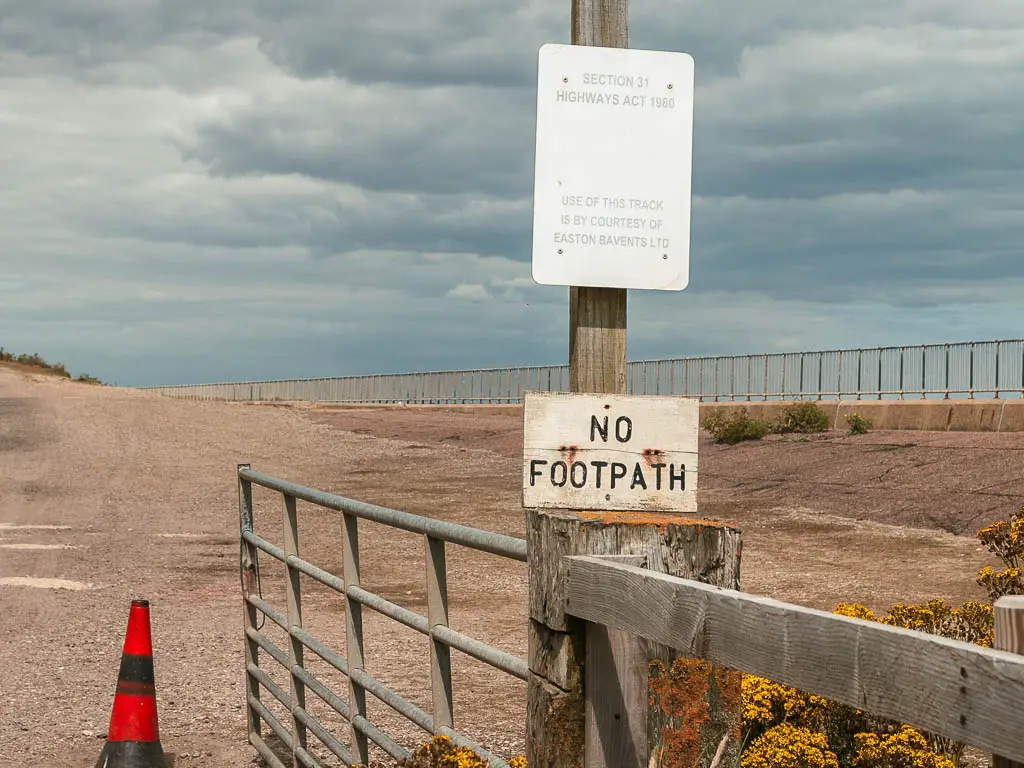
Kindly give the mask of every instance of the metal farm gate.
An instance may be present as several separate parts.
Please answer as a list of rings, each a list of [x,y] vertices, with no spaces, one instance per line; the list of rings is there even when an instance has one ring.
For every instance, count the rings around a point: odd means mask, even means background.
[[[446,735],[457,745],[469,747],[495,767],[509,768],[506,762],[453,729],[450,649],[455,649],[525,682],[528,662],[453,630],[448,625],[446,542],[526,563],[528,546],[525,540],[355,501],[259,473],[244,464],[238,467],[242,586],[245,609],[245,652],[248,741],[271,767],[286,768],[264,737],[262,727],[265,723],[293,755],[297,765],[318,768],[321,764],[309,749],[308,734],[313,734],[328,750],[347,764],[367,765],[370,741],[396,760],[407,758],[411,753],[368,720],[365,712],[367,692],[431,735]],[[426,549],[427,616],[422,616],[360,587],[359,519],[423,535]],[[397,694],[364,670],[363,606],[426,635],[430,649],[432,715]],[[340,513],[338,522],[342,535],[342,576],[335,575],[302,558],[299,545],[297,499]],[[303,628],[301,578],[304,574],[344,597],[346,647],[343,653],[330,648]],[[283,547],[254,534],[253,484],[282,494],[284,503]],[[285,611],[270,605],[262,596],[258,559],[261,552],[287,566]],[[348,723],[348,744],[327,729],[306,707],[306,693],[311,691]],[[312,675],[302,660],[308,650],[348,678],[347,690],[339,694]],[[260,651],[289,672],[290,691],[275,683],[261,665]],[[260,613],[288,634],[288,648],[280,648],[261,630]],[[291,716],[289,723],[282,723],[261,699],[264,690],[281,703]]]

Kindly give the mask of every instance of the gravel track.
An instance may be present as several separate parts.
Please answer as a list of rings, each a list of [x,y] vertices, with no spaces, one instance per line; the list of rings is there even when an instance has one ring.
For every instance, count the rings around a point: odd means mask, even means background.
[[[0,692],[0,766],[42,765],[92,768],[107,728],[129,603],[136,596],[151,600],[161,740],[176,767],[259,765],[245,740],[235,466],[246,461],[260,471],[360,499],[522,537],[519,502],[518,409],[332,409],[177,401],[144,392],[87,385],[0,368]],[[955,601],[981,596],[972,573],[989,560],[973,538],[951,534],[1013,511],[1024,495],[1019,462],[1024,435],[956,436],[876,433],[852,443],[833,437],[724,450],[703,445],[701,503],[705,514],[739,523],[744,531],[744,589],[826,609],[839,600],[861,600],[876,608],[898,601],[945,597]],[[526,655],[524,566],[452,546],[449,555],[452,626],[518,655]],[[453,656],[456,725],[506,756],[523,751],[524,685],[457,653]],[[425,611],[423,541],[367,522],[360,527],[364,586],[418,612]],[[429,712],[427,644],[422,636],[366,611],[368,669]],[[300,542],[304,556],[333,571],[340,568],[338,516],[300,504]],[[306,626],[338,651],[345,647],[341,600],[306,581],[303,588]],[[282,512],[280,496],[256,491],[256,530],[280,545]],[[371,718],[409,747],[424,735],[380,706],[371,706]],[[283,611],[283,572],[278,562],[261,560],[264,596]],[[846,485],[840,495],[830,483],[798,482],[789,472],[795,466],[825,466]],[[970,492],[983,481],[998,494],[947,494],[945,482]],[[884,460],[892,470],[883,478],[864,465],[863,456]],[[312,672],[342,691],[341,681],[314,663]],[[914,465],[918,446],[933,462]],[[976,437],[1008,441],[978,447]],[[283,648],[283,639],[268,622],[267,632]],[[917,447],[877,448],[911,441]],[[882,521],[886,507],[898,515]],[[885,525],[894,521],[926,528]]]

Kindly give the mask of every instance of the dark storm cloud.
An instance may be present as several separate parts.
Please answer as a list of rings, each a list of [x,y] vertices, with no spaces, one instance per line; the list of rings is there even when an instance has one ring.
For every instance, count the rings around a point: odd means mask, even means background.
[[[482,3],[471,0],[437,0],[428,4],[414,0],[354,0],[342,4],[332,0],[147,0],[54,0],[43,4],[34,0],[8,0],[2,9],[4,23],[0,25],[0,47],[38,57],[53,57],[72,62],[80,71],[72,74],[88,78],[90,69],[117,61],[136,60],[152,47],[175,43],[199,47],[236,37],[256,37],[263,52],[286,71],[300,78],[339,77],[360,83],[402,83],[416,85],[448,85],[529,86],[534,74],[533,63],[521,54],[551,39],[567,36],[569,7],[542,1]]]
[[[842,196],[817,201],[707,200],[695,209],[692,243],[692,282],[707,290],[759,289],[779,298],[886,298],[899,305],[913,301],[917,293],[936,281],[970,281],[1021,276],[1024,272],[1019,251],[1012,244],[1024,238],[1024,222],[1012,213],[1024,207],[1024,195],[1007,198],[989,194],[959,194],[896,192],[885,196]],[[920,300],[926,303],[941,302],[937,299]]]
[[[52,0],[43,3],[31,0],[7,0],[0,9],[0,48],[7,52],[16,51],[33,57],[61,59],[75,67],[66,74],[76,76],[91,68],[118,61],[138,61],[151,47],[175,43],[199,47],[242,33],[254,26],[247,3],[229,2],[212,3],[201,0]]]
[[[164,201],[158,197],[131,202],[137,215],[125,217],[123,205],[115,199],[102,205],[82,205],[69,215],[70,219],[99,234],[150,242],[233,249],[300,247],[316,260],[359,251],[375,250],[435,253],[499,254],[524,262],[530,258],[532,213],[527,202],[483,199],[469,195],[401,195],[368,192],[342,197],[325,192],[282,193],[266,196],[224,195],[223,204],[211,208],[204,200],[187,201],[171,216],[164,214]],[[216,271],[217,263],[205,268]]]
[[[516,197],[528,191],[532,182],[534,95],[524,91],[485,90],[479,87],[431,89],[421,92],[383,86],[373,89],[360,88],[326,93],[319,89],[298,94],[290,101],[271,96],[223,118],[200,125],[192,145],[186,148],[183,156],[203,162],[211,173],[227,176],[274,174],[296,174],[352,184],[369,190],[434,194],[479,193]]]
[[[341,5],[331,0],[304,0],[296,3],[265,2],[260,4],[261,50],[289,72],[304,78],[337,76],[359,83],[399,83],[418,86],[441,85],[483,85],[495,87],[529,87],[536,67],[527,52],[547,41],[567,37],[569,3],[553,3],[542,0],[479,2],[475,0],[437,0],[428,3],[417,0],[362,0]]]
[[[376,210],[353,216],[342,205],[312,220],[306,244],[314,256],[321,257],[358,250],[374,249],[437,252],[500,254],[519,261],[529,260],[531,251],[531,212],[523,207],[518,210],[474,211],[473,206],[463,199],[462,205],[449,198],[426,198],[413,211],[397,206],[398,210]]]

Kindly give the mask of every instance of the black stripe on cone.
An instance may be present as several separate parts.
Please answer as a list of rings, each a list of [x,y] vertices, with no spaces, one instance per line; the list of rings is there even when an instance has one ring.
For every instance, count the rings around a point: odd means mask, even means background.
[[[108,741],[105,746],[96,764],[96,768],[166,768],[167,764],[161,746],[159,742],[146,742]]]
[[[168,768],[159,738],[153,668],[151,635],[149,617],[149,604],[147,600],[132,600],[106,743],[94,768]]]

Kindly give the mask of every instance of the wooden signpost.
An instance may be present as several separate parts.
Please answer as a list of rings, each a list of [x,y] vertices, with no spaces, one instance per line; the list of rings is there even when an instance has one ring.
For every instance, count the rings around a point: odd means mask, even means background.
[[[682,398],[626,398],[626,289],[683,290],[688,282],[694,60],[685,53],[627,50],[627,0],[572,0],[572,46],[544,45],[539,55],[534,213],[533,275],[537,283],[569,286],[569,358],[571,394],[527,393],[524,414],[523,502],[527,516],[530,599],[527,759],[531,768],[673,768],[733,764],[737,751],[739,680],[714,665],[687,666],[688,659],[622,631],[574,619],[567,609],[565,555],[600,555],[670,574],[738,590],[740,534],[735,528],[680,515],[696,513],[697,402]]]

